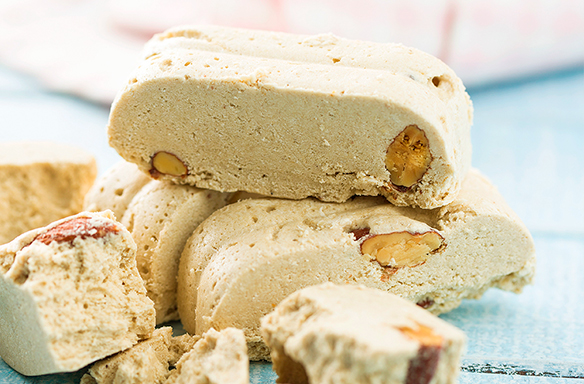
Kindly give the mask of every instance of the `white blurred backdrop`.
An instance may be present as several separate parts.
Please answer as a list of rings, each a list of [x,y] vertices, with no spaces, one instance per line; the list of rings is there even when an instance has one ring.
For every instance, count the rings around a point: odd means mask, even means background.
[[[142,46],[153,34],[180,24],[211,24],[281,31],[305,34],[332,33],[343,37],[381,42],[397,42],[423,50],[440,58],[452,67],[467,85],[481,85],[523,76],[535,75],[564,68],[584,65],[584,1],[578,0],[231,0],[0,0],[0,63],[34,76],[49,88],[70,93],[107,105],[138,63]]]

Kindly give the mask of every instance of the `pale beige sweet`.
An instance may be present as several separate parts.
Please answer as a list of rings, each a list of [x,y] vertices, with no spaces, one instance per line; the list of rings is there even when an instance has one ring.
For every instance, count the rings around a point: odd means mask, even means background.
[[[129,232],[119,223],[113,220],[112,212],[96,213],[84,212],[53,223],[46,227],[27,232],[0,248],[0,355],[7,364],[24,375],[39,375],[57,372],[75,371],[95,361],[130,347],[151,335],[155,325],[154,303],[146,296],[146,291],[137,270],[135,256],[136,246]]]
[[[82,210],[84,196],[94,182],[97,171],[95,160],[91,154],[79,148],[64,144],[48,142],[0,142],[0,217],[0,244],[7,243],[19,235],[29,230],[47,225],[54,221],[77,213]]]
[[[461,81],[442,61],[422,52],[396,44],[373,43],[343,39],[332,35],[305,36],[271,32],[200,26],[175,28],[154,37],[146,47],[145,59],[113,103],[108,126],[109,143],[121,156],[155,177],[221,191],[245,191],[270,196],[297,199],[313,196],[325,201],[342,202],[354,195],[383,195],[394,204],[431,208],[445,205],[454,199],[470,166],[471,154],[470,130],[473,107]]]
[[[271,352],[273,367],[278,376],[277,382],[301,384],[350,383],[371,384],[376,383],[399,384],[424,383],[442,384],[455,383],[460,367],[460,360],[465,344],[465,336],[463,332],[421,308],[395,295],[375,289],[362,286],[325,284],[298,290],[279,304],[274,311],[262,318],[261,327],[262,335]]]
[[[268,352],[259,334],[259,319],[270,311],[289,294],[304,287],[324,282],[361,284],[391,292],[418,304],[437,314],[457,307],[464,298],[479,298],[490,286],[516,292],[532,281],[535,267],[535,253],[532,239],[528,231],[490,182],[473,169],[469,174],[457,199],[446,207],[430,210],[393,206],[380,197],[359,197],[342,204],[325,203],[312,199],[298,201],[274,199],[245,200],[225,207],[212,215],[199,226],[185,247],[179,268],[178,301],[180,317],[187,331],[200,334],[211,328],[235,327],[245,330],[251,360],[268,358]]]
[[[111,210],[119,221],[121,219],[127,208],[134,197],[146,184],[152,180],[148,175],[140,171],[136,165],[122,160],[109,169],[105,174],[98,179],[85,196],[84,207],[84,211],[103,211],[107,209]]]
[[[172,320],[178,319],[176,300],[178,265],[181,253],[187,240],[199,224],[213,212],[227,204],[230,194],[200,189],[195,187],[178,185],[167,182],[152,180],[136,194],[128,207],[121,221],[131,233],[137,245],[137,261],[138,269],[147,289],[148,295],[154,302],[156,310],[156,318],[157,324]]]
[[[151,338],[140,342],[129,349],[95,363],[82,378],[81,384],[139,384],[143,383],[154,384],[164,383],[170,374],[171,370],[186,351],[190,351],[199,337],[186,334],[176,337],[172,337],[172,327],[162,327],[154,331]]]
[[[245,338],[242,331],[234,328],[227,328],[219,332],[213,329],[208,330],[194,346],[192,350],[184,354],[178,362],[175,370],[171,374],[165,384],[249,384],[249,363]]]

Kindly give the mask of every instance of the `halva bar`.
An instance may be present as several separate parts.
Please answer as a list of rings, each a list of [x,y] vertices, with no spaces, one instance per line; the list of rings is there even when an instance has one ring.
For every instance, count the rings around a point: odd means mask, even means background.
[[[121,156],[157,178],[227,192],[243,191],[298,200],[312,195],[324,201],[342,202],[354,195],[383,195],[394,204],[433,208],[453,201],[470,166],[472,107],[462,82],[451,69],[438,59],[415,49],[396,44],[373,43],[343,39],[332,35],[303,36],[280,33],[215,27],[176,28],[155,36],[146,47],[145,59],[126,86],[118,94],[112,106],[108,127],[109,143]]]
[[[430,210],[407,207],[397,207],[378,197],[358,197],[341,204],[321,202],[317,200],[249,199],[222,208],[203,222],[188,241],[181,258],[178,280],[178,307],[181,319],[187,331],[200,334],[211,328],[235,327],[245,330],[251,360],[269,357],[259,333],[259,320],[289,294],[304,287],[325,282],[360,284],[394,293],[436,313],[446,312],[458,306],[463,298],[479,298],[490,286],[518,292],[533,279],[535,264],[535,254],[533,241],[528,231],[491,184],[476,171],[471,170],[457,199],[446,207]]]

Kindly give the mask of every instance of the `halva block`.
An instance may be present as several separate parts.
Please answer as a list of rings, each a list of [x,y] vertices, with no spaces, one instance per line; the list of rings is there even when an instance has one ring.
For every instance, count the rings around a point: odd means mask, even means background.
[[[75,371],[95,361],[130,347],[151,335],[155,325],[154,305],[146,295],[146,290],[137,270],[135,256],[136,246],[129,232],[120,224],[113,220],[112,212],[98,213],[84,212],[53,223],[46,227],[26,232],[9,243],[0,247],[0,355],[7,364],[24,375],[39,375],[57,372]]]
[[[165,384],[189,384],[193,383],[218,384],[249,384],[249,362],[247,354],[247,347],[244,335],[240,329],[227,328],[219,332],[210,328],[194,345],[193,349],[183,355],[177,364],[176,369],[171,374]]]
[[[82,149],[69,145],[51,142],[0,142],[0,216],[0,244],[7,243],[24,232],[47,225],[56,220],[79,213],[83,207],[83,198],[95,180],[97,169],[94,157]]]
[[[129,349],[97,362],[93,364],[86,374],[82,377],[81,384],[125,384],[136,383],[161,384],[165,382],[175,365],[185,352],[190,351],[199,337],[186,334],[174,337],[172,335],[172,328],[167,326],[155,330],[150,338],[142,341]]]
[[[465,343],[465,336],[463,332],[414,304],[393,294],[362,286],[325,284],[298,290],[279,304],[274,311],[262,318],[261,329],[266,344],[270,347],[273,367],[277,374],[279,383],[312,384],[336,383],[441,384],[455,383],[460,367],[460,359]]]
[[[453,201],[470,166],[472,107],[462,82],[451,69],[438,59],[415,49],[396,44],[386,44],[349,40],[330,35],[309,36],[216,27],[179,27],[155,36],[146,47],[145,59],[113,102],[108,127],[109,144],[125,159],[156,178],[225,192],[245,191],[268,196],[297,199],[313,196],[325,201],[342,202],[354,195],[383,195],[394,204],[434,208]]]

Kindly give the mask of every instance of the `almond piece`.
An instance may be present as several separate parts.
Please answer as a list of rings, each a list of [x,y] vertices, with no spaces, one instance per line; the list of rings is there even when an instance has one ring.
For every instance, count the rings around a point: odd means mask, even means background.
[[[432,329],[423,325],[416,323],[419,327],[415,329],[408,327],[402,327],[398,329],[407,337],[420,343],[417,355],[409,362],[408,371],[405,384],[429,384],[434,376],[440,357],[443,347],[443,337],[435,333]]]
[[[415,329],[408,327],[400,327],[399,330],[406,336],[411,339],[420,342],[421,346],[432,347],[430,346],[437,347],[441,346],[443,342],[443,338],[432,330],[432,328],[416,323],[419,328]]]
[[[98,223],[101,225],[96,225],[96,222],[92,223],[90,217],[78,217],[64,222],[35,237],[34,241],[38,241],[48,246],[52,241],[61,242],[71,242],[76,238],[86,239],[87,238],[99,238],[104,237],[109,233],[118,233],[120,229],[114,225],[107,223]]]
[[[389,266],[394,268],[409,267],[413,267],[424,263],[432,253],[434,253],[441,249],[444,243],[444,238],[437,232],[433,231],[417,234],[413,234],[406,231],[386,234],[373,235],[365,239],[361,245],[361,252],[370,256],[376,260],[382,266]]]
[[[368,236],[370,232],[370,228],[360,228],[350,231],[350,232],[355,238],[356,241],[358,241],[364,237]]]
[[[156,179],[160,177],[161,174],[164,174],[174,176],[179,176],[183,177],[188,175],[188,169],[186,165],[175,155],[171,153],[163,151],[155,153],[152,157],[151,163],[152,167],[149,172],[152,177]]]
[[[390,179],[393,186],[399,191],[404,192],[421,180],[421,179],[426,172],[432,160],[432,156],[430,152],[428,140],[424,132],[415,125],[409,125],[401,132],[396,137],[388,148],[385,163],[387,169],[390,173]]]

